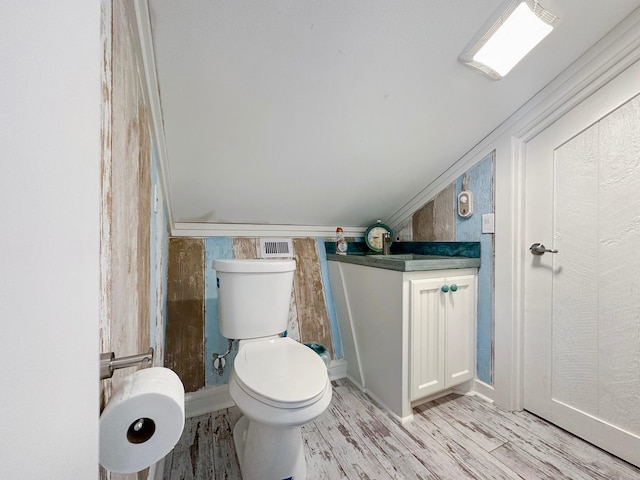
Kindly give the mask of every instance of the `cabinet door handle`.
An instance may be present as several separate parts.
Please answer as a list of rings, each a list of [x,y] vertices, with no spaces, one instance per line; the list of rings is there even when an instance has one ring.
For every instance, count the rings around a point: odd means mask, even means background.
[[[450,287],[451,292],[456,292],[458,288],[459,287],[455,284],[452,284]]]
[[[444,285],[441,287],[441,291],[444,293],[447,293],[449,291],[449,287],[448,285]]]

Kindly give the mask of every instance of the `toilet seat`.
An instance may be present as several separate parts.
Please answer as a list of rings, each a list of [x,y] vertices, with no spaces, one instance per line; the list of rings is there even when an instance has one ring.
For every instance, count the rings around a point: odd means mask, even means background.
[[[284,409],[300,408],[315,403],[325,394],[329,380],[325,364],[314,351],[302,344],[287,337],[278,338],[249,342],[241,346],[234,362],[235,378],[240,388],[253,398],[265,404]]]

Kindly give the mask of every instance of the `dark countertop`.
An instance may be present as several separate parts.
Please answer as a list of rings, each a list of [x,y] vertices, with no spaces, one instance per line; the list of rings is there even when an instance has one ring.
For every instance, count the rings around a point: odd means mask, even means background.
[[[336,261],[350,263],[365,266],[406,272],[411,271],[419,271],[440,270],[464,268],[476,268],[480,267],[480,258],[474,258],[458,256],[425,255],[415,254],[394,254],[385,256],[373,254],[369,255],[361,254],[354,254],[340,255],[327,253],[327,259],[331,261]]]
[[[388,269],[398,271],[422,271],[480,267],[480,242],[394,242],[391,246],[391,254],[386,256],[368,250],[364,242],[350,242],[348,246],[347,255],[341,255],[335,254],[335,244],[331,242],[325,242],[328,260],[337,261],[378,268]]]

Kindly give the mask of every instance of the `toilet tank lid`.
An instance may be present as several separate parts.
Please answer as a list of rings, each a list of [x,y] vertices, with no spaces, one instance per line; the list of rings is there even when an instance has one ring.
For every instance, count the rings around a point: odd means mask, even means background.
[[[296,264],[295,260],[284,260],[280,259],[276,260],[260,259],[220,259],[213,261],[213,268],[218,271],[225,272],[254,273],[288,272],[296,270]]]

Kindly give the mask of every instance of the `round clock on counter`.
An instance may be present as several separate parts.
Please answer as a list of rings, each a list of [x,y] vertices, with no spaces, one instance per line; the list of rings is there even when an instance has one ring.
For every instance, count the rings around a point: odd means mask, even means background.
[[[377,252],[381,252],[383,249],[383,239],[385,234],[392,235],[392,230],[386,225],[380,222],[379,222],[368,227],[365,234],[365,240],[366,244],[372,251]]]

